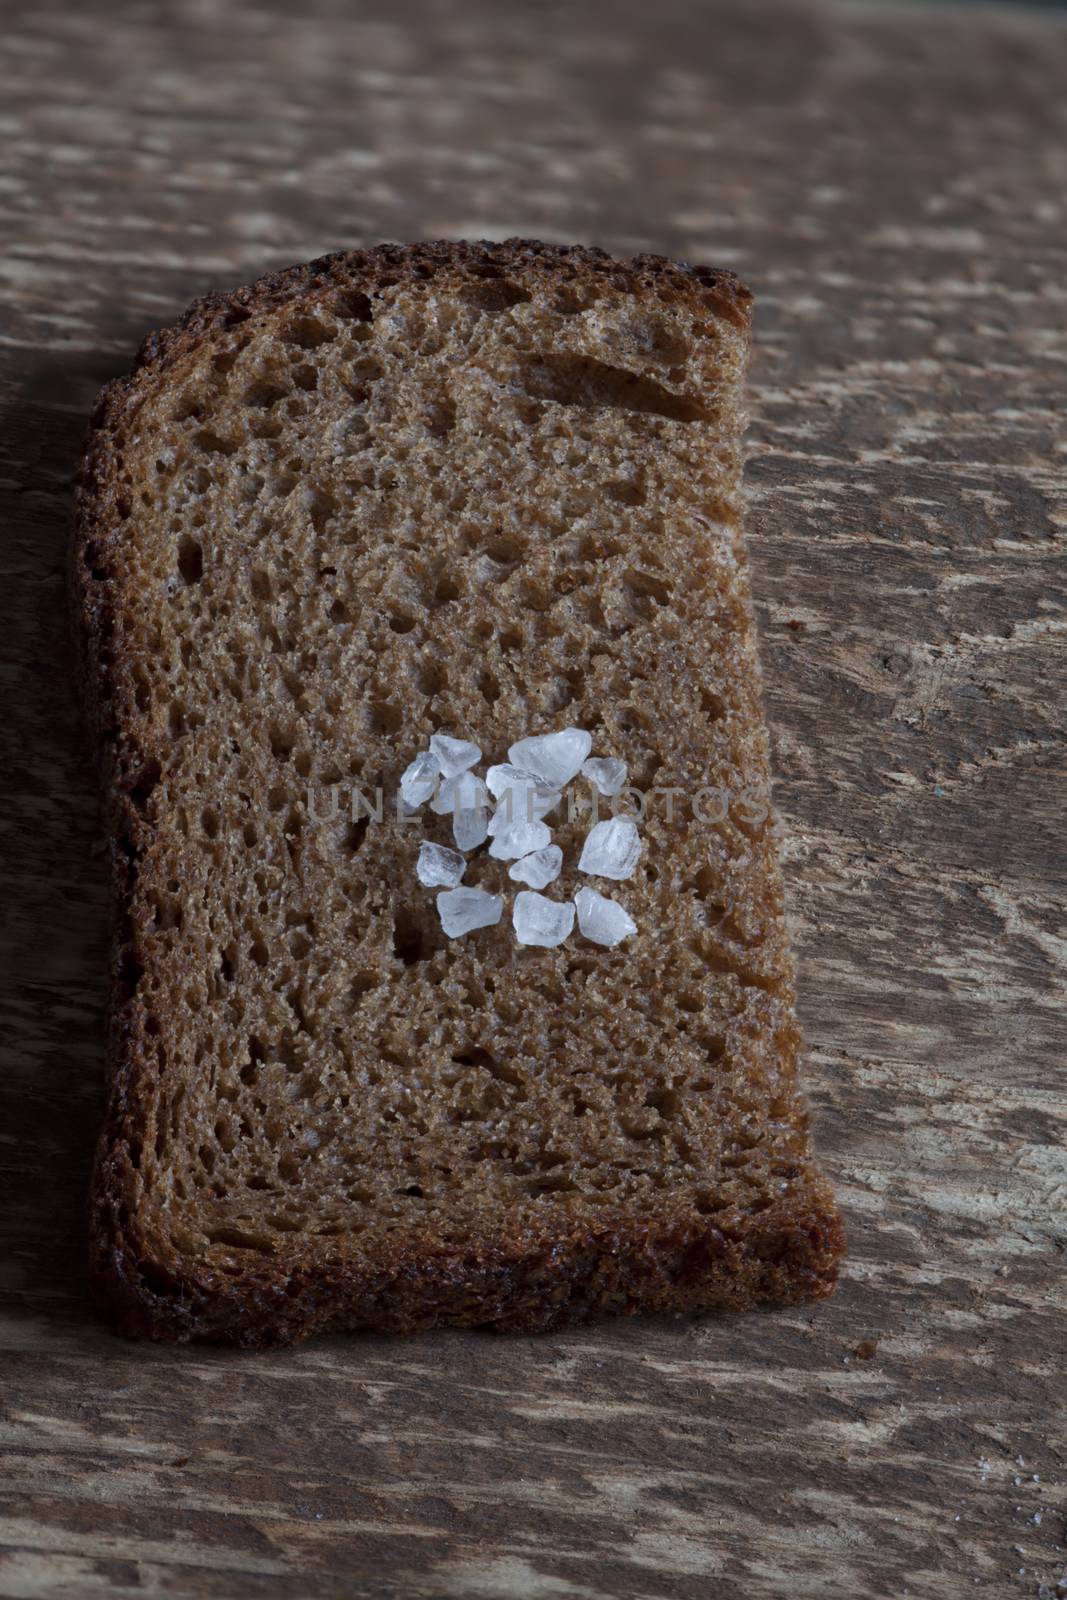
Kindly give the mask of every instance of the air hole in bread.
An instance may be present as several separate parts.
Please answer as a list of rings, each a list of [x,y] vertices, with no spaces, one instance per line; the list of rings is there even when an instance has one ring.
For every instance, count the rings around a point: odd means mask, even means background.
[[[262,1253],[272,1251],[273,1244],[269,1237],[250,1233],[233,1226],[227,1226],[209,1230],[206,1236],[210,1243],[230,1249]]]
[[[567,317],[579,315],[593,307],[597,302],[599,295],[593,288],[572,283],[564,285],[553,297],[552,302],[553,308],[561,315]]]
[[[698,685],[698,691],[702,709],[708,721],[719,721],[726,715],[726,705],[721,696],[703,685]]]
[[[671,584],[649,572],[631,569],[624,574],[623,580],[637,604],[649,600],[659,607],[669,604],[672,594]]]
[[[436,438],[446,438],[456,426],[456,406],[451,399],[444,397],[431,406],[426,415],[426,426],[429,433]]]
[[[312,314],[294,316],[280,330],[280,337],[283,342],[305,349],[314,349],[330,342],[337,337],[337,330]]]
[[[490,670],[486,669],[480,675],[478,681],[478,691],[487,704],[492,705],[500,699],[502,691],[499,678]]]
[[[192,586],[201,582],[204,571],[204,558],[202,545],[188,534],[180,540],[178,551],[178,567],[181,578],[186,586]]]
[[[424,933],[415,917],[406,908],[398,907],[394,913],[393,948],[394,954],[404,966],[413,966],[428,959],[428,953]]]
[[[464,292],[463,297],[467,303],[485,313],[497,313],[509,310],[519,305],[529,303],[532,297],[528,290],[503,276],[485,275],[480,282],[470,284]]]
[[[352,290],[341,290],[333,297],[330,303],[335,314],[359,323],[370,323],[373,318],[373,309],[371,299],[366,293]]]
[[[502,566],[517,566],[523,559],[527,549],[524,542],[516,536],[499,536],[491,539],[484,545],[484,553],[493,561]]]
[[[377,735],[397,734],[405,724],[405,713],[403,705],[398,702],[382,699],[374,702],[369,709],[369,721],[372,731]]]
[[[424,657],[418,663],[416,669],[416,681],[420,692],[433,699],[447,687],[447,674],[442,664],[431,657]]]
[[[358,853],[365,843],[369,827],[370,819],[369,815],[364,814],[352,821],[348,827],[345,837],[345,845],[349,852],[354,855]]]
[[[239,445],[236,440],[224,436],[210,429],[203,429],[195,435],[195,445],[208,454],[216,454],[231,456],[237,452]]]
[[[161,763],[155,758],[145,763],[128,789],[129,798],[138,809],[143,810],[155,792],[162,776]]]
[[[204,402],[199,392],[194,390],[190,390],[183,393],[175,403],[171,413],[172,419],[178,423],[193,419],[197,419],[203,414]]]
[[[287,397],[289,391],[288,387],[270,378],[262,377],[248,384],[244,391],[243,397],[246,405],[256,410],[268,410]]]
[[[271,753],[276,760],[284,764],[288,762],[299,738],[299,729],[292,725],[284,725],[280,723],[272,723],[268,731],[269,742]],[[272,804],[272,809],[281,809],[281,805],[276,807]]]
[[[533,358],[518,379],[526,393],[532,397],[562,406],[591,409],[612,409],[652,415],[680,423],[709,422],[707,406],[702,401],[673,393],[651,378],[583,355],[546,353]]]

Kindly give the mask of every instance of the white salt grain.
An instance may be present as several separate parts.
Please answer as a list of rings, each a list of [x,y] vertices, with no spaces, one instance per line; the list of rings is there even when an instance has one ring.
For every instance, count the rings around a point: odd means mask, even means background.
[[[616,818],[595,824],[585,840],[578,868],[586,874],[620,880],[629,878],[635,869],[642,847],[636,826],[628,819]]]
[[[446,779],[457,777],[475,765],[481,759],[481,750],[476,744],[438,732],[433,735],[429,742],[430,752],[436,759],[440,773]]]
[[[426,887],[442,886],[450,888],[459,884],[465,871],[466,861],[457,851],[430,841],[422,841],[416,868],[417,880]]]
[[[439,768],[435,757],[428,750],[418,754],[401,775],[400,790],[401,797],[407,807],[416,809],[433,795],[439,775]]]
[[[462,851],[471,851],[483,843],[488,833],[489,819],[485,808],[459,809],[453,813],[453,835],[457,848]]]
[[[591,758],[583,763],[581,770],[584,776],[590,779],[601,796],[610,797],[619,794],[626,784],[628,768],[625,762],[617,758]]]
[[[531,890],[524,890],[517,893],[513,911],[513,922],[516,938],[520,944],[554,947],[562,943],[572,931],[575,915],[575,906],[569,902],[557,902]]]
[[[490,800],[483,781],[474,773],[465,771],[443,781],[431,805],[431,809],[435,814],[442,815],[459,811],[486,809]]]
[[[591,735],[583,729],[571,727],[556,733],[525,738],[508,748],[509,761],[515,766],[533,773],[554,788],[559,788],[575,777],[589,753],[592,745]]]
[[[536,851],[521,858],[510,867],[508,876],[514,881],[525,883],[535,890],[540,890],[556,879],[561,869],[563,857],[562,851],[559,846],[552,844],[543,849]]]
[[[536,778],[534,774],[508,763],[500,763],[489,766],[486,775],[487,787],[493,796],[498,799],[511,787],[535,783],[540,784],[542,780]]]
[[[516,824],[537,822],[541,820],[542,813],[531,803],[527,803],[530,797],[526,795],[518,796],[509,790],[498,803],[489,823],[488,833],[492,837],[496,837]]]
[[[487,786],[498,802],[497,813],[505,812],[508,820],[538,820],[557,805],[561,797],[560,792],[535,774],[506,763],[490,766],[486,776]]]
[[[528,790],[520,795],[513,791],[507,791],[499,801],[490,821],[488,832],[491,837],[496,837],[515,824],[539,822],[545,814],[545,809]],[[560,797],[555,793],[552,797],[553,803]]]
[[[611,948],[637,932],[636,924],[621,905],[589,888],[582,888],[575,896],[579,927],[583,936],[593,942]]]
[[[551,840],[550,829],[542,822],[516,821],[501,829],[493,839],[489,852],[490,856],[503,860],[513,860],[541,850],[548,846]]]
[[[501,918],[503,907],[502,897],[489,894],[483,890],[466,887],[459,887],[444,892],[437,897],[437,907],[444,932],[451,938],[459,937],[474,930],[497,924]]]

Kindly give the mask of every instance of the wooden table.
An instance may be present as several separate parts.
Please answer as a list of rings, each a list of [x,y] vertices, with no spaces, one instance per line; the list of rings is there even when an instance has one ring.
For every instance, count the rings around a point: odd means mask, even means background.
[[[3,1009],[0,1144],[7,1193],[0,1221],[3,1596],[519,1596],[543,1600],[1037,1595],[1065,1570],[1065,867],[1067,216],[1067,20],[1050,10],[801,5],[367,0],[75,8],[46,3],[7,11],[0,57],[2,652]],[[83,1291],[85,1189],[101,1096],[107,905],[92,783],[79,741],[64,629],[63,571],[72,476],[94,390],[193,295],[338,246],[383,238],[516,233],[709,259],[740,270],[759,297],[750,518],[818,1135],[850,1218],[851,1258],[838,1297],[827,1306],[729,1319],[634,1321],[539,1340],[452,1333],[403,1342],[356,1336],[269,1356],[127,1346],[96,1325]]]

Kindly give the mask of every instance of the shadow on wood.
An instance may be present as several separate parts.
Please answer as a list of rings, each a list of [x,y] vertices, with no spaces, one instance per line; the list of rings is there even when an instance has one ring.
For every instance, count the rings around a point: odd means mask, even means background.
[[[107,874],[94,776],[80,718],[67,588],[67,564],[74,482],[86,426],[87,399],[108,375],[101,357],[80,352],[69,357],[50,352],[21,353],[14,364],[15,392],[0,407],[3,464],[0,500],[5,536],[0,557],[0,629],[4,715],[0,737],[0,797],[8,910],[0,940],[0,1002],[5,1020],[0,1055],[0,1126],[4,1131],[10,1200],[0,1217],[0,1302],[9,1313],[83,1319],[92,1315],[86,1291],[87,1186],[102,1101],[108,930]]]

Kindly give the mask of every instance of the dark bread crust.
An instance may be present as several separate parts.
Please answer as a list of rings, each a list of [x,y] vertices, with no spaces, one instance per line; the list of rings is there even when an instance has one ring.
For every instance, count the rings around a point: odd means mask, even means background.
[[[426,279],[443,270],[490,278],[520,268],[554,279],[608,280],[628,293],[689,301],[745,330],[752,298],[732,274],[645,256],[625,264],[591,249],[510,240],[503,244],[431,244],[334,254],[263,278],[226,296],[210,295],[194,303],[174,326],[146,338],[130,375],[106,386],[94,412],[78,493],[72,558],[82,677],[102,770],[112,854],[116,928],[109,1050],[113,1075],[93,1188],[91,1246],[93,1282],[100,1299],[126,1334],[166,1339],[204,1338],[251,1346],[295,1341],[316,1332],[354,1328],[409,1331],[446,1323],[535,1331],[612,1313],[747,1307],[764,1300],[793,1301],[831,1293],[845,1242],[830,1189],[816,1175],[798,1197],[718,1226],[671,1207],[668,1196],[654,1215],[607,1214],[595,1225],[562,1227],[558,1218],[536,1226],[521,1221],[470,1248],[402,1245],[371,1274],[333,1239],[281,1256],[244,1263],[238,1275],[149,1246],[137,1209],[135,1183],[141,1106],[154,1069],[131,1002],[142,964],[133,888],[153,831],[135,797],[150,778],[151,756],[137,744],[131,664],[112,644],[119,595],[108,576],[110,555],[123,539],[128,511],[120,469],[123,444],[147,393],[166,383],[169,370],[218,331],[338,292],[368,297],[387,285]]]

